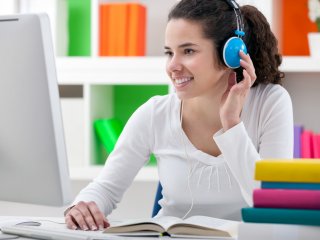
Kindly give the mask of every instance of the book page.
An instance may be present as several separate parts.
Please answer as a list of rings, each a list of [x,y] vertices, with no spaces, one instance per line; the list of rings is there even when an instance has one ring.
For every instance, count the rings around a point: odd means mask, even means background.
[[[204,216],[192,216],[192,217],[185,219],[183,223],[180,223],[170,227],[171,228],[167,231],[171,234],[178,235],[182,234],[187,235],[210,236],[233,237],[237,235],[237,229],[239,222],[215,218]]]
[[[161,233],[166,232],[167,228],[176,223],[181,222],[181,219],[174,217],[169,216],[165,216],[165,217],[152,218],[140,219],[134,219],[128,220],[118,223],[112,224],[111,222],[111,226],[104,231],[106,233],[119,233],[130,232],[153,231]]]
[[[177,224],[185,222],[181,219],[177,217],[169,216],[162,216],[160,217],[154,218],[155,223],[156,222],[163,227],[163,228],[166,232],[171,226]]]
[[[204,216],[193,216],[184,220],[184,223],[187,223],[196,225],[209,228],[213,228],[226,231],[231,228],[235,226],[237,227],[239,223],[238,221],[234,221],[216,218]]]

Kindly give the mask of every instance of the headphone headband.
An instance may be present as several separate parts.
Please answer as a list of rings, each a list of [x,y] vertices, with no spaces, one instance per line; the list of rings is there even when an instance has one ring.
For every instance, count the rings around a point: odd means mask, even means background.
[[[233,10],[235,14],[237,23],[237,28],[234,32],[235,36],[228,39],[225,43],[223,47],[223,59],[226,66],[232,69],[235,69],[240,67],[240,58],[239,53],[240,49],[242,52],[247,53],[247,49],[244,42],[243,42],[242,38],[245,34],[243,30],[244,29],[243,24],[242,15],[240,10],[240,6],[238,4],[235,0],[225,0],[228,4]]]
[[[240,38],[245,35],[243,28],[244,30],[244,28],[242,16],[239,4],[234,0],[226,0],[226,1],[230,7],[234,10],[236,16],[237,24],[237,30],[235,30],[235,34],[239,36]]]
[[[235,9],[239,9],[239,7],[238,3],[237,3],[233,0],[226,0],[229,5],[230,6]]]

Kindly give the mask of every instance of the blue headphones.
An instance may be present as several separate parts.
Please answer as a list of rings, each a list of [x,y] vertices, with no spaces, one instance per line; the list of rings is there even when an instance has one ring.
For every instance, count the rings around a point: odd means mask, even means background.
[[[235,36],[228,39],[224,45],[223,50],[223,59],[226,66],[232,69],[236,69],[236,68],[240,67],[240,60],[239,51],[241,50],[245,53],[247,54],[247,49],[245,44],[242,38],[245,34],[243,30],[243,24],[242,17],[239,5],[237,4],[235,0],[226,0],[229,5],[230,6],[231,6],[235,13],[237,22],[237,28],[234,32]]]

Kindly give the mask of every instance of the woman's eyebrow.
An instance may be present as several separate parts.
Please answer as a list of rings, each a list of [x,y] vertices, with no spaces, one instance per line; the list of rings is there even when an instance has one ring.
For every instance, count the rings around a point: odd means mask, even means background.
[[[178,48],[192,47],[197,46],[199,46],[197,44],[186,42],[188,43],[184,43],[178,46]],[[166,46],[164,46],[164,49],[172,49],[170,47]]]

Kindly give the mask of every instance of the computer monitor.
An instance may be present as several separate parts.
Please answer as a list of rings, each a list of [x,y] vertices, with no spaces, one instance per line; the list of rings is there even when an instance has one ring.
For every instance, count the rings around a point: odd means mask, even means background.
[[[21,15],[0,16],[0,152],[0,200],[44,205],[59,206],[65,205],[71,201],[71,191],[65,143],[58,88],[52,39],[50,28],[49,19],[46,14],[25,14]]]

